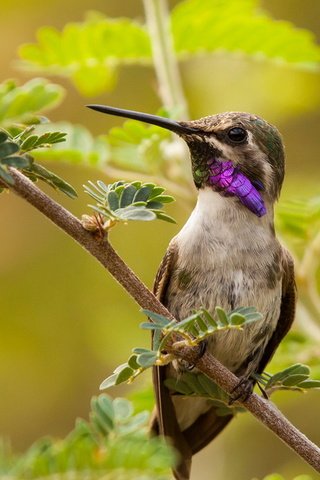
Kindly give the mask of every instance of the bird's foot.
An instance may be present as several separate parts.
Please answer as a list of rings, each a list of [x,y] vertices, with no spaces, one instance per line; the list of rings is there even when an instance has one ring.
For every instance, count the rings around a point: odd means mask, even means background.
[[[196,359],[194,363],[190,363],[186,361],[182,360],[178,361],[180,371],[192,371],[195,367],[198,360],[200,360],[206,351],[207,346],[207,342],[208,341],[204,340],[198,344],[197,347],[193,347],[198,349],[196,356]]]
[[[255,384],[255,380],[250,377],[244,377],[240,379],[237,385],[235,386],[231,392],[230,396],[229,405],[231,405],[235,402],[239,400],[243,402],[247,400],[252,393]]]

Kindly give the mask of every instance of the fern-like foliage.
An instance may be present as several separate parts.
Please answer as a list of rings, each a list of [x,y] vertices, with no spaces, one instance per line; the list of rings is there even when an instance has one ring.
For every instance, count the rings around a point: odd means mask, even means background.
[[[165,169],[163,162],[163,142],[170,139],[171,135],[169,131],[156,126],[147,126],[140,122],[129,120],[124,122],[122,127],[113,127],[105,138],[110,147],[110,162],[118,167],[134,171],[151,174],[156,174],[163,173]]]
[[[0,177],[3,181],[0,185],[0,193],[8,185],[13,185],[14,181],[10,171],[10,166],[20,170],[33,181],[40,179],[52,187],[61,191],[70,197],[75,198],[77,194],[71,185],[49,170],[35,162],[33,155],[35,150],[46,149],[65,141],[66,133],[59,131],[47,131],[45,126],[40,134],[34,132],[37,125],[48,120],[38,114],[43,110],[54,107],[61,101],[63,94],[63,89],[56,85],[51,84],[45,79],[34,79],[20,86],[11,80],[0,84]]]
[[[305,30],[295,28],[291,23],[284,21],[275,21],[260,8],[260,2],[256,0],[244,0],[240,2],[236,0],[223,1],[219,0],[185,0],[177,5],[172,13],[172,28],[177,53],[187,57],[192,53],[198,53],[222,51],[241,53],[261,58],[265,57],[272,60],[310,68],[319,68],[320,56],[320,49],[311,33]]]
[[[206,309],[201,309],[182,321],[178,322],[172,321],[160,314],[147,310],[141,310],[151,321],[140,324],[141,328],[153,331],[153,349],[135,348],[127,362],[117,367],[112,374],[105,379],[100,386],[100,389],[106,389],[124,383],[131,383],[148,368],[157,365],[164,365],[173,361],[175,356],[166,353],[167,342],[172,339],[173,333],[176,339],[177,335],[185,341],[186,345],[193,346],[198,344],[206,338],[219,332],[233,329],[242,330],[246,325],[262,319],[262,315],[252,307],[242,307],[228,313],[218,306],[213,317]],[[208,398],[217,409],[217,415],[228,415],[244,411],[236,405],[229,405],[229,395],[222,390],[217,384],[200,372],[185,372],[177,378],[168,378],[165,385],[176,393],[175,394]],[[294,364],[273,375],[265,372],[251,376],[259,385],[263,392],[269,395],[278,390],[306,391],[308,389],[320,389],[320,380],[310,379],[310,368],[302,364]]]
[[[149,322],[141,324],[141,328],[152,330],[161,330],[166,337],[174,333],[181,335],[185,340],[187,345],[192,346],[196,345],[214,333],[220,331],[232,329],[242,330],[243,326],[253,322],[261,320],[264,317],[253,307],[241,307],[230,312],[226,313],[222,308],[217,306],[215,309],[215,316],[212,316],[206,309],[202,308],[183,320],[178,322],[172,321],[170,322],[164,317],[148,310],[142,311],[151,318],[153,322]]]
[[[79,125],[69,123],[69,122],[62,121],[52,123],[40,124],[36,126],[35,132],[39,135],[50,132],[62,131],[66,133],[66,137],[64,142],[57,143],[48,149],[39,149],[33,152],[33,155],[36,160],[43,161],[67,162],[73,165],[78,164],[89,166],[94,166],[106,169],[111,157],[110,146],[104,136],[95,137],[86,127]]]
[[[154,312],[145,309],[141,311],[153,321],[140,324],[140,328],[148,330],[153,330],[153,349],[139,348],[133,349],[132,354],[127,362],[121,365],[114,370],[113,374],[105,379],[100,386],[100,389],[106,389],[124,382],[131,383],[133,380],[147,369],[155,365],[164,365],[173,359],[170,355],[162,354],[166,344],[171,338],[173,334],[178,334],[185,340],[186,345],[193,346],[198,344],[206,338],[218,332],[234,329],[241,330],[244,325],[261,319],[263,316],[252,307],[240,308],[227,314],[221,307],[217,307],[215,319],[204,309],[199,310],[189,317],[179,322],[174,322],[163,316]]]
[[[186,0],[177,5],[171,14],[172,30],[176,52],[180,59],[190,58],[195,54],[222,51],[243,53],[248,55],[287,63],[299,67],[318,68],[320,57],[320,50],[311,33],[305,30],[298,29],[288,22],[276,21],[261,10],[258,0],[244,0],[240,2],[236,0]],[[99,14],[89,14],[83,23],[68,23],[61,32],[52,27],[42,27],[37,34],[38,43],[23,45],[18,52],[25,68],[63,75],[71,79],[78,89],[85,95],[94,95],[112,89],[116,82],[117,66],[122,65],[151,63],[152,59],[149,35],[144,25],[125,18],[111,19]]]
[[[230,396],[225,392],[214,382],[205,375],[201,373],[184,372],[177,378],[169,378],[165,380],[165,385],[176,394],[197,397],[207,398],[212,405],[216,407],[216,414],[220,416],[231,415],[245,411],[245,409],[234,405],[230,405]]]
[[[53,144],[64,141],[65,137],[65,133],[61,132],[48,132],[41,135],[37,135],[33,134],[34,126],[24,128],[15,126],[6,131],[0,129],[0,180],[2,179],[4,183],[0,183],[0,191],[4,190],[7,185],[14,185],[14,180],[10,172],[10,166],[20,170],[29,178],[33,181],[42,180],[53,188],[61,191],[73,199],[78,195],[71,185],[61,178],[41,165],[37,164],[29,153],[35,149],[49,147]],[[9,133],[10,130],[16,134]]]
[[[320,380],[319,348],[319,342],[316,337],[312,336],[307,332],[301,330],[293,329],[287,335],[280,345],[277,351],[277,354],[274,358],[271,365],[272,367],[271,373],[284,370],[288,365],[292,365],[299,362],[299,363],[306,364],[311,368],[313,378]]]
[[[165,444],[161,438],[149,438],[147,431],[148,412],[134,413],[132,403],[123,398],[112,399],[106,395],[92,398],[91,405],[90,421],[77,420],[75,428],[65,439],[57,441],[47,437],[38,441],[24,454],[12,461],[10,453],[5,445],[0,450],[0,474],[13,480],[41,478],[54,476],[60,479],[66,478],[86,479],[89,473],[90,479],[96,479],[153,480],[168,480],[170,476],[167,470],[175,464],[175,455],[171,448]]]
[[[35,78],[22,85],[17,85],[15,81],[9,80],[0,84],[0,125],[6,128],[14,123],[31,124],[39,123],[39,112],[52,108],[58,105],[62,100],[64,91],[62,87],[49,83],[46,79]]]
[[[147,126],[140,122],[128,120],[120,127],[114,127],[105,135],[94,137],[88,129],[79,125],[73,125],[67,122],[60,122],[41,125],[37,126],[36,133],[40,134],[52,131],[61,130],[67,133],[66,142],[57,144],[52,148],[34,152],[35,159],[44,160],[66,161],[73,164],[78,163],[91,166],[97,166],[105,171],[109,176],[120,176],[119,171],[123,171],[123,177],[128,172],[142,173],[144,177],[149,176],[152,183],[154,177],[176,179],[181,183],[186,183],[187,174],[182,166],[186,158],[186,153],[179,141],[175,140],[167,130],[154,126]],[[161,109],[157,114],[168,116],[168,110]],[[116,175],[112,170],[116,168]],[[172,111],[169,116],[173,115]]]
[[[273,375],[271,375],[264,371],[262,375],[255,375],[255,379],[264,387],[266,393],[270,394],[278,390],[291,390],[303,392],[303,391],[313,388],[320,389],[320,380],[310,379],[310,370],[309,366],[298,363],[290,366],[281,371],[280,371]]]
[[[166,214],[162,209],[164,204],[175,201],[172,196],[163,194],[165,189],[154,184],[150,183],[143,183],[139,181],[128,183],[121,181],[106,185],[103,181],[97,181],[95,185],[93,182],[89,181],[89,185],[84,186],[85,192],[89,195],[96,201],[96,205],[89,205],[92,209],[108,221],[105,225],[107,229],[117,222],[126,222],[130,220],[134,220],[149,221],[159,219],[174,223],[174,219]]]
[[[151,60],[151,51],[149,39],[145,27],[127,18],[111,19],[99,14],[89,13],[84,23],[68,23],[61,33],[53,27],[42,27],[37,34],[38,44],[23,45],[19,51],[21,58],[25,61],[24,66],[32,66],[40,70],[52,72],[70,77],[81,93],[85,95],[92,95],[111,90],[115,83],[118,64],[143,63],[146,59]]]

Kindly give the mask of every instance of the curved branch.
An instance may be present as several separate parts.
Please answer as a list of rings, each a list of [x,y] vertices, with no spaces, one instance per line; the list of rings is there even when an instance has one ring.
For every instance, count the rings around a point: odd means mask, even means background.
[[[175,319],[170,313],[141,281],[119,256],[107,240],[103,240],[97,236],[85,230],[82,226],[80,221],[67,210],[49,197],[21,173],[15,169],[9,168],[15,182],[9,188],[30,203],[76,241],[97,259],[113,276],[135,300],[140,306],[170,318]],[[320,472],[320,449],[290,423],[274,405],[253,393],[246,401],[240,403],[317,471]],[[165,348],[176,356],[196,365],[198,369],[213,380],[228,393],[232,392],[238,383],[239,379],[212,356],[206,352],[201,359],[197,359],[197,350],[186,346],[180,342],[179,342]]]

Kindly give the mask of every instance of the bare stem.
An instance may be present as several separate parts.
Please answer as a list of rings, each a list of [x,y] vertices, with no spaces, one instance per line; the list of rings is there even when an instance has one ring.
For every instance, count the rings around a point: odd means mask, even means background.
[[[8,187],[35,207],[75,240],[98,260],[114,277],[134,299],[142,307],[163,315],[170,319],[174,319],[170,313],[157,299],[118,255],[108,241],[102,239],[85,230],[78,219],[68,211],[45,194],[35,185],[17,170],[10,168],[10,172],[15,180],[15,184]],[[276,408],[272,403],[263,399],[256,394],[252,394],[247,400],[242,403],[250,412],[272,431],[317,471],[320,472],[320,449],[290,423]],[[196,364],[197,368],[213,380],[227,392],[231,393],[238,383],[238,378],[207,352],[198,360],[194,349],[183,345],[179,342],[172,346],[166,345],[167,351],[175,356]]]
[[[164,105],[170,108],[179,110],[180,119],[188,119],[188,110],[186,100],[184,94],[179,71],[173,47],[172,37],[170,27],[170,17],[166,0],[144,0],[144,5],[147,23],[150,35],[152,46],[153,60],[158,80],[161,97]]]

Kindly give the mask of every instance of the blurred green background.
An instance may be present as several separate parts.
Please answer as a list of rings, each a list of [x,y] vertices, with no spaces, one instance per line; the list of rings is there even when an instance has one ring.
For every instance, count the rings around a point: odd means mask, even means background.
[[[42,435],[64,436],[72,427],[77,416],[87,417],[91,395],[97,394],[99,385],[115,366],[125,361],[132,346],[149,346],[149,336],[137,328],[142,317],[134,303],[96,262],[25,202],[11,194],[2,196],[0,204],[1,219],[0,282],[1,300],[0,319],[0,434],[10,439],[15,449],[21,451]],[[313,72],[291,70],[284,66],[233,56],[216,55],[202,57],[181,64],[181,74],[192,118],[227,110],[245,110],[259,114],[277,125],[283,134],[287,152],[287,175],[282,198],[320,194],[319,138],[320,120],[320,76]],[[300,473],[316,474],[249,415],[245,414],[238,417],[215,442],[194,458],[193,479],[248,480],[276,471],[289,478]],[[10,78],[26,80],[33,76],[16,68],[18,45],[35,40],[35,32],[40,26],[51,25],[61,29],[66,22],[83,20],[84,13],[89,10],[99,10],[110,16],[127,16],[143,20],[143,7],[141,1],[87,0],[12,1],[2,0],[0,22],[1,57],[0,62],[1,81]],[[188,205],[178,202],[168,210],[177,220],[177,226],[160,222],[133,224],[118,227],[111,235],[112,243],[137,274],[150,286],[162,256],[171,237],[180,229],[190,212]],[[152,112],[160,107],[154,72],[151,67],[122,67],[117,88],[111,93],[89,99],[90,103],[101,103]],[[54,79],[68,90],[64,102],[48,116],[53,120],[67,120],[84,125],[94,133],[103,133],[122,122],[118,119],[96,115],[84,108],[86,101],[68,82],[60,79]],[[319,392],[305,394],[277,394],[274,399],[291,421],[316,443],[320,443],[318,415]],[[264,0],[261,5],[276,18],[292,21],[299,27],[308,28],[320,39],[320,2],[316,0]],[[87,211],[87,199],[82,192],[82,184],[89,179],[103,178],[102,173],[92,169],[67,165],[62,162],[49,167],[71,182],[80,194],[78,201],[72,201],[59,194],[52,195],[78,216]],[[111,393],[121,396],[133,388],[141,388],[148,380],[143,379],[131,388],[118,387]],[[121,329],[116,328],[116,319],[121,320]]]

